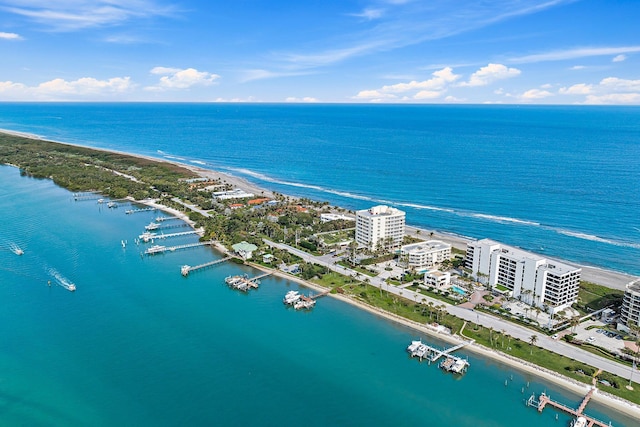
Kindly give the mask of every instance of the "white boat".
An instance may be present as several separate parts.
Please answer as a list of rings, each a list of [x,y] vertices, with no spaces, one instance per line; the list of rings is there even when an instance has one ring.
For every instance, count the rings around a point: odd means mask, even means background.
[[[104,199],[100,198],[100,200],[99,198],[97,202],[98,204],[102,204],[104,203]]]
[[[109,208],[117,208],[118,206],[119,205],[115,202],[111,201],[110,202],[109,201],[107,205],[108,207]]]
[[[155,230],[159,228],[159,224],[156,223],[156,222],[152,222],[146,226],[145,227],[146,230],[150,231]]]
[[[10,246],[10,250],[15,254],[19,256],[24,254],[24,251],[17,245],[13,243]]]
[[[587,420],[586,418],[582,416],[579,416],[571,422],[571,427],[586,427],[587,425]]]
[[[163,252],[166,248],[165,246],[159,245],[156,245],[152,246],[145,251],[145,254],[152,254],[159,253]]]
[[[292,305],[297,301],[299,300],[301,296],[299,292],[297,291],[292,291],[294,290],[287,292],[283,299],[283,303],[288,305]]]
[[[181,268],[181,274],[186,277],[186,275],[187,277],[191,268],[191,266],[187,265],[183,265]]]

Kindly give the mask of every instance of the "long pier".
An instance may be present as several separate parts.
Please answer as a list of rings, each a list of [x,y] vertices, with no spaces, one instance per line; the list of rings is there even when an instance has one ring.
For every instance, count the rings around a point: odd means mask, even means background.
[[[145,207],[147,208],[131,209],[124,212],[127,214],[131,214],[143,212],[154,211],[157,209],[154,207]]]
[[[138,237],[145,242],[156,239],[163,239],[182,236],[190,235],[195,234],[199,234],[199,230],[190,230],[190,231],[171,233],[164,234],[160,234],[148,232],[143,233]]]
[[[434,354],[432,354],[431,361],[433,362],[437,361],[440,357],[445,356],[447,356],[454,351],[455,351],[469,344],[471,344],[476,341],[475,340],[471,340],[471,341],[462,343],[444,350],[439,351],[439,350]]]
[[[212,245],[214,243],[211,241],[204,242],[200,242],[194,243],[168,247],[159,245],[153,246],[144,251],[144,255],[153,255],[167,252],[168,251],[173,252],[179,250],[197,247],[208,245]]]
[[[548,405],[567,413],[575,417],[582,417],[586,419],[587,423],[587,427],[591,427],[595,426],[600,427],[610,427],[611,423],[605,423],[590,416],[585,415],[583,412],[592,396],[595,392],[597,388],[593,387],[588,392],[577,409],[574,409],[553,400],[543,392],[537,401],[534,394],[527,400],[527,406],[532,406],[537,408],[538,412],[542,412],[547,405]]]
[[[173,216],[169,216],[163,217],[160,216],[155,218],[155,222],[161,222],[173,220],[180,220],[181,218]]]
[[[330,293],[332,289],[329,289],[327,290],[317,294],[311,295],[310,294],[309,298],[314,299],[314,300],[322,297],[325,296]]]
[[[224,262],[230,259],[232,257],[228,256],[227,257],[198,265],[194,266],[185,265],[181,267],[181,274],[185,277],[187,277],[189,273],[193,272],[213,266]]]

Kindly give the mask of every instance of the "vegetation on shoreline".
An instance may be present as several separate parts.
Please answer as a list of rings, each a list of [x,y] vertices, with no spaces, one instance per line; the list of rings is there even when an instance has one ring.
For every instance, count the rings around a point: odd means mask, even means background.
[[[162,204],[184,211],[185,207],[173,200],[174,196],[208,211],[207,217],[195,212],[188,213],[190,218],[205,229],[204,239],[216,239],[227,247],[244,240],[262,247],[262,237],[283,242],[314,253],[349,236],[353,221],[334,221],[322,224],[318,220],[319,212],[329,211],[328,204],[303,199],[292,205],[285,196],[277,195],[280,205],[233,209],[230,202],[214,202],[185,181],[198,176],[190,170],[174,164],[126,155],[0,133],[0,162],[18,166],[22,174],[38,178],[51,178],[56,184],[73,191],[96,191],[116,199],[130,196],[138,200],[149,197],[158,198]],[[300,263],[300,277],[365,303],[421,324],[436,322],[449,328],[454,333],[461,333],[465,322],[448,314],[442,304],[430,302],[425,297],[418,297],[413,301],[393,295],[369,284],[371,271],[365,267],[352,277],[346,277],[320,266],[305,263],[288,252],[272,249],[271,253],[277,261],[285,264]],[[467,324],[463,335],[487,347],[588,384],[596,370],[589,366],[510,337],[502,332]],[[605,307],[620,298],[621,292],[587,283],[581,290],[580,301],[583,310]],[[612,386],[600,385],[601,389],[640,405],[640,385],[635,383],[633,392],[626,389],[627,380],[607,373],[599,376]],[[423,291],[427,296],[455,303],[443,296]],[[320,233],[336,231],[335,235],[322,238]],[[388,260],[388,256],[373,253],[377,259]]]

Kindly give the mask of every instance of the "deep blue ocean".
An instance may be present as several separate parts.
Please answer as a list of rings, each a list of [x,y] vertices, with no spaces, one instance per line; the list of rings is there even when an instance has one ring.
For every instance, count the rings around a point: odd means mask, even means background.
[[[179,267],[217,259],[222,255],[206,247],[147,257],[140,255],[146,246],[133,243],[145,226],[160,213],[148,212],[126,215],[129,203],[112,210],[94,200],[74,201],[71,193],[46,180],[22,177],[14,167],[0,165],[0,426],[252,426],[382,426],[531,427],[568,425],[568,417],[547,408],[541,415],[523,403],[531,394],[546,391],[555,399],[575,408],[582,398],[514,369],[464,351],[472,366],[464,377],[457,378],[408,357],[404,348],[420,334],[326,296],[311,312],[297,312],[282,305],[283,294],[299,285],[273,277],[263,279],[260,288],[245,295],[224,285],[224,277],[231,274],[259,274],[249,267],[226,263],[182,278]],[[586,413],[619,426],[638,426],[636,421],[590,402]],[[183,237],[170,240],[170,244],[196,242],[196,237]],[[59,285],[62,281],[75,283],[77,290],[71,293]],[[10,251],[12,243],[25,250],[21,257]],[[423,335],[424,340],[434,345],[445,345]]]
[[[201,104],[29,104],[1,103],[0,108],[0,128],[36,134],[49,139],[188,162],[242,176],[274,191],[321,200],[352,209],[362,209],[381,202],[406,210],[409,224],[474,238],[490,238],[550,256],[640,276],[640,107],[530,106],[448,106]]]

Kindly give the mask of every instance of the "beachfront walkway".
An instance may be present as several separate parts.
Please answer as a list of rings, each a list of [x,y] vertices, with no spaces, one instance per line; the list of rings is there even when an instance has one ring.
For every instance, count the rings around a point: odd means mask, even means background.
[[[369,280],[371,285],[403,298],[421,303],[432,302],[436,305],[444,305],[448,313],[459,318],[481,325],[486,328],[492,328],[497,331],[502,331],[525,342],[529,342],[531,335],[536,335],[538,346],[606,371],[627,379],[631,377],[631,368],[605,358],[580,349],[562,341],[557,341],[546,335],[516,324],[508,322],[489,314],[460,306],[454,306],[408,289],[400,289],[396,286],[390,285],[381,277],[372,277],[366,276]],[[331,255],[315,256],[290,246],[263,239],[266,244],[289,252],[301,258],[306,262],[324,266],[331,270],[349,277],[361,277],[362,275],[356,271],[336,264],[342,258]],[[633,378],[640,379],[640,370],[636,369],[633,373]]]

